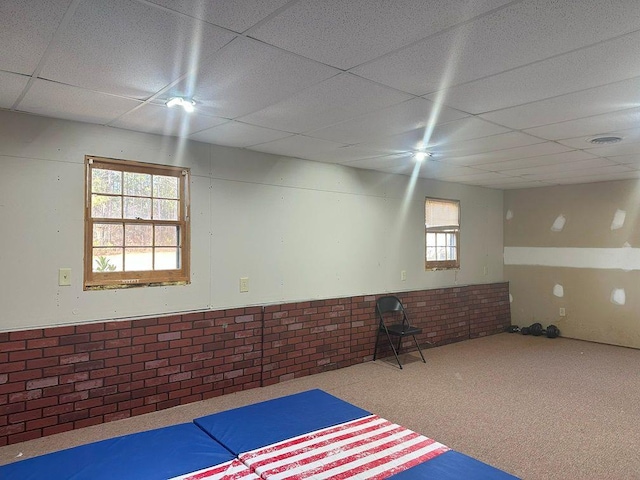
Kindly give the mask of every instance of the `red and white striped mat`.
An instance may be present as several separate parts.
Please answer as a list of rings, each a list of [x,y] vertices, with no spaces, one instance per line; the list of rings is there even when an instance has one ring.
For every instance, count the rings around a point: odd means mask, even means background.
[[[398,425],[394,424],[375,415],[371,415],[348,422],[316,431],[241,454],[239,458],[264,479],[272,480],[291,479],[332,479],[339,480],[351,478],[366,479],[383,479],[431,459],[449,450],[446,446]]]
[[[236,459],[214,466],[172,478],[169,480],[254,480],[261,480],[258,476],[247,468],[243,463]]]

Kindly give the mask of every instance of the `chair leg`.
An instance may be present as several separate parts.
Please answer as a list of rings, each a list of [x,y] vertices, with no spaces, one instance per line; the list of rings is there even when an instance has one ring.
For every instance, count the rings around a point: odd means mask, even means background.
[[[393,342],[388,332],[386,332],[389,342],[393,351],[395,357],[400,369],[403,369],[395,347]]]
[[[397,353],[400,354],[402,339],[403,338],[402,336],[398,336],[398,342],[397,349]]]
[[[426,363],[426,361],[424,357],[420,347],[415,336],[416,335],[412,335],[413,338],[420,355],[422,359],[423,363]]]
[[[376,336],[376,340],[374,349],[373,360],[374,361],[376,360],[378,343],[379,343],[380,329],[378,329]]]

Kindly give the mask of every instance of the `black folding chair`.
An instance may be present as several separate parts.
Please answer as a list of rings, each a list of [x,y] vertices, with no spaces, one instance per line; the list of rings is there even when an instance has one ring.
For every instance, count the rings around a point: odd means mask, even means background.
[[[376,337],[376,342],[374,350],[373,360],[376,360],[380,334],[384,333],[388,339],[400,369],[403,368],[398,355],[400,351],[403,338],[407,336],[412,336],[419,353],[424,363],[426,362],[416,338],[416,335],[422,333],[422,329],[410,325],[404,308],[400,300],[394,296],[383,296],[378,299],[376,303],[376,310],[379,321],[379,328]],[[401,319],[400,323],[386,324],[385,318]],[[392,340],[392,336],[398,336],[397,348]]]

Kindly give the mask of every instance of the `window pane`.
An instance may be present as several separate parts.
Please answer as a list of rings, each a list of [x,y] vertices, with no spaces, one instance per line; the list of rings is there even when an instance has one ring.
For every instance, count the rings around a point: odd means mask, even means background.
[[[178,200],[161,200],[153,199],[153,220],[178,220]]]
[[[448,250],[444,247],[438,247],[437,250],[437,259],[438,261],[442,261],[446,260],[446,250]]]
[[[175,226],[155,226],[155,246],[177,246],[179,237],[178,232],[179,227]]]
[[[125,246],[152,246],[152,239],[153,225],[125,225]]]
[[[155,270],[175,270],[180,268],[179,248],[155,248]]]
[[[141,196],[151,197],[151,175],[147,174],[127,172],[124,172],[124,195]]]
[[[151,198],[124,197],[124,218],[135,219],[151,219]]]
[[[426,241],[427,246],[435,246],[436,244],[436,237],[434,233],[427,233],[426,236]]]
[[[456,260],[456,251],[455,247],[450,247],[449,250],[449,255],[448,260]]]
[[[93,218],[122,218],[121,197],[99,195],[93,194],[92,197],[91,213]]]
[[[125,271],[147,271],[152,270],[152,250],[149,246],[144,248],[125,248]]]
[[[154,175],[153,180],[153,197],[165,198],[172,199],[179,199],[179,180],[177,177],[157,175]]]
[[[121,194],[122,186],[122,172],[117,171],[94,168],[91,171],[91,183],[92,193],[100,193]]]
[[[438,233],[437,236],[436,245],[438,246],[442,246],[446,245],[446,238],[447,234],[443,233]]]
[[[93,272],[107,272],[122,271],[122,257],[123,253],[121,248],[94,248],[92,256],[92,268]]]
[[[95,223],[93,226],[93,246],[101,246],[105,247],[114,246],[123,246],[123,224],[105,224]]]
[[[429,261],[435,261],[436,259],[436,251],[435,247],[427,247],[426,252],[426,260]]]

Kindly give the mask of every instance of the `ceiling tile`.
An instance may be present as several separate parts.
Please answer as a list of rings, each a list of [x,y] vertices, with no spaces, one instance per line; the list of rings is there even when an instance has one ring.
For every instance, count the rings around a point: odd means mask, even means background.
[[[395,153],[425,149],[436,152],[448,147],[447,145],[456,144],[461,141],[509,132],[509,130],[474,117],[467,117],[440,125],[436,125],[430,132],[428,127],[423,127],[396,135],[385,137],[371,141],[368,145],[372,147]]]
[[[468,115],[445,107],[440,109],[432,103],[421,98],[416,98],[406,102],[383,109],[328,127],[310,132],[309,136],[330,140],[337,142],[355,144],[385,136],[411,131],[432,124],[438,124],[458,119]],[[436,119],[431,120],[432,114]]]
[[[185,137],[195,132],[227,122],[229,120],[211,116],[200,115],[196,112],[190,114],[185,112],[180,108],[174,108],[170,109],[165,106],[146,104],[135,110],[126,114],[111,124],[115,127],[163,135]]]
[[[522,182],[506,182],[498,184],[490,185],[486,185],[487,188],[496,188],[502,190],[522,189],[527,188],[536,188],[550,186],[555,185],[555,182],[528,181]]]
[[[494,172],[481,172],[477,173],[449,176],[445,177],[447,181],[456,183],[460,183],[477,184],[478,182],[497,181],[503,181],[510,177]]]
[[[243,32],[265,18],[279,8],[286,4],[290,0],[196,0],[150,0],[151,2],[219,26],[238,32]]]
[[[497,150],[529,145],[542,142],[542,140],[525,134],[520,132],[510,132],[492,136],[441,145],[436,148],[431,149],[437,159],[442,158],[445,162],[448,157],[457,157],[483,153]]]
[[[322,161],[325,154],[345,146],[345,145],[315,138],[308,137],[301,135],[296,135],[285,138],[254,146],[249,149],[253,150],[268,153],[305,159]]]
[[[198,101],[200,110],[209,114],[233,119],[265,108],[339,73],[336,69],[318,63],[283,51],[253,40],[239,37],[208,61],[195,76],[189,76],[172,88],[166,95],[184,95],[191,96]]]
[[[0,70],[32,75],[70,4],[72,0],[3,0],[0,4],[0,55]]]
[[[605,146],[590,148],[586,149],[586,151],[595,155],[602,157],[607,157],[627,155],[636,155],[640,154],[640,143],[629,143],[621,142],[619,143]]]
[[[592,177],[595,181],[601,181],[605,175],[633,175],[628,167],[620,165],[611,165],[605,166],[589,168],[585,167],[577,168],[573,170],[544,173],[534,173],[529,175],[525,178],[543,181],[551,181],[555,183],[585,183],[585,178]],[[579,177],[583,180],[576,181]],[[600,178],[599,180],[595,179]]]
[[[139,3],[122,0],[88,0],[80,4],[69,25],[54,45],[41,73],[41,77],[102,92],[144,99],[166,86],[199,63],[202,55],[211,55],[235,37],[232,33],[206,23]]]
[[[189,137],[194,140],[221,145],[237,147],[249,147],[254,145],[288,137],[290,133],[280,131],[246,124],[234,121],[230,121],[219,126],[200,131]]]
[[[556,140],[565,139],[562,143],[579,148],[584,147],[585,137],[602,134],[609,132],[626,131],[640,125],[640,107],[624,110],[558,123],[525,130],[527,133],[552,140]],[[567,139],[571,139],[575,137],[581,137],[573,142]]]
[[[479,114],[545,99],[634,77],[640,76],[640,59],[638,55],[640,40],[640,32],[631,34],[562,55],[455,87],[426,96],[431,99],[438,99],[448,106],[475,114]]]
[[[593,154],[579,150],[572,151],[556,154],[510,160],[492,163],[483,164],[477,167],[485,170],[489,170],[498,172],[502,172],[529,167],[535,167],[575,161],[586,160],[596,158]]]
[[[241,118],[243,122],[269,127],[296,133],[300,133],[321,128],[376,110],[409,100],[411,96],[349,74],[342,74],[328,79],[281,102],[254,113]]]
[[[422,95],[450,86],[484,77],[563,53],[623,34],[638,30],[637,18],[628,12],[637,7],[634,0],[615,2],[589,2],[588,7],[584,2],[574,1],[539,0],[534,2],[516,2],[459,27],[441,33],[367,64],[354,68],[354,73],[417,95]]]
[[[621,180],[636,179],[640,178],[640,171],[624,171],[609,173],[604,173],[600,171],[595,173],[590,171],[588,175],[577,175],[560,178],[554,178],[554,183],[562,185],[573,184],[579,184]]]
[[[95,92],[79,88],[41,80],[36,80],[31,86],[27,93],[18,106],[18,110],[41,115],[90,123],[107,124],[128,111],[140,105],[140,101]]]
[[[337,163],[347,165],[354,161],[358,161],[364,159],[369,159],[378,157],[387,156],[388,152],[366,146],[357,145],[353,146],[346,146],[337,148],[331,151],[327,151],[323,153],[322,162]]]
[[[448,156],[440,160],[453,164],[472,166],[502,161],[526,158],[571,151],[571,148],[554,142],[543,142],[524,146],[492,151],[476,154],[461,156]]]
[[[640,78],[634,78],[585,90],[527,104],[496,111],[482,115],[482,118],[516,129],[522,129],[551,124],[607,113],[613,111],[624,110],[640,106]]]
[[[30,77],[0,71],[0,108],[4,108],[8,109],[11,108],[22,92],[27,84]]]
[[[640,164],[640,154],[633,155],[629,155],[611,156],[605,157],[618,164],[627,164],[635,168]]]
[[[320,2],[313,0],[302,0],[250,33],[253,37],[296,53],[339,68],[347,69],[403,46],[507,3],[508,0],[482,0],[471,2],[464,0],[435,1],[413,0],[398,0],[391,2],[384,0],[325,0]]]
[[[519,176],[527,176],[527,178],[535,177],[535,179],[548,179],[549,175],[562,175],[567,173],[574,174],[578,171],[588,170],[596,168],[600,168],[612,166],[619,166],[604,158],[591,158],[591,159],[543,165],[514,169],[508,171],[508,175]]]

